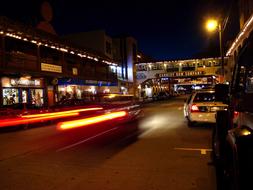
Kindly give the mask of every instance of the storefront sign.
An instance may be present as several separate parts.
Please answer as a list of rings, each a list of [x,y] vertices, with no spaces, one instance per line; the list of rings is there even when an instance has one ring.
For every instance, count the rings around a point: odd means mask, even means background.
[[[58,73],[62,73],[62,66],[50,64],[45,63],[41,63],[41,70],[43,71],[54,72]]]
[[[5,87],[38,87],[42,86],[42,80],[40,79],[31,79],[20,77],[22,78],[9,78],[5,77],[7,78],[2,78],[2,86]]]
[[[186,72],[179,72],[165,73],[157,74],[157,77],[173,77],[188,76],[194,76],[203,75],[206,73],[203,71],[188,71]]]

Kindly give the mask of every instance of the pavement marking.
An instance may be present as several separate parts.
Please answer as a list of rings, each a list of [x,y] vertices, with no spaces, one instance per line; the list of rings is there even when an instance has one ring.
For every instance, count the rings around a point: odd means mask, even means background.
[[[213,149],[201,148],[174,148],[174,150],[178,150],[189,151],[200,151],[200,154],[204,155],[208,153],[206,152],[211,152],[212,150]]]
[[[65,150],[68,149],[69,149],[81,144],[96,138],[110,132],[119,129],[116,127],[113,128],[108,130],[100,133],[91,137],[85,139],[77,142],[73,144],[71,144],[67,146],[61,148],[57,150],[56,151],[56,152],[60,152]]]

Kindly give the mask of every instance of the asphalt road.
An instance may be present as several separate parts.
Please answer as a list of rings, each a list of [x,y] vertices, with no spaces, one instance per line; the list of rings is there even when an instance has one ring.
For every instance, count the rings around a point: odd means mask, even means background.
[[[210,163],[211,128],[207,126],[199,126],[192,128],[188,128],[182,113],[183,99],[177,98],[177,99],[160,102],[146,104],[144,110],[145,115],[143,119],[138,122],[133,122],[126,125],[116,126],[105,126],[89,127],[63,132],[57,131],[54,125],[19,131],[0,133],[0,189],[51,190],[56,189],[65,190],[72,189],[76,190],[80,189],[95,190],[136,190],[144,189],[147,190],[166,190],[170,189],[177,190],[214,190],[216,185],[214,168]]]

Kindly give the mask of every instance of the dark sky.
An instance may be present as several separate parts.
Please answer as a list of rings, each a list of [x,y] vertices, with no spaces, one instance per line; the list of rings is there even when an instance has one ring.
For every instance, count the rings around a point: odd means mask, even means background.
[[[53,8],[54,14],[52,23],[57,33],[60,35],[97,29],[105,29],[109,35],[114,35],[127,34],[136,38],[138,42],[138,47],[143,53],[160,60],[181,58],[179,59],[189,58],[205,49],[212,43],[217,44],[219,36],[207,34],[204,30],[204,20],[211,15],[219,15],[227,6],[230,0],[163,0],[147,1],[119,0],[115,1],[109,0],[89,0],[49,0]],[[0,15],[9,17],[13,19],[21,21],[25,23],[35,25],[41,19],[40,14],[40,5],[42,1],[38,0],[34,1],[23,0],[15,1],[10,0],[1,5]]]

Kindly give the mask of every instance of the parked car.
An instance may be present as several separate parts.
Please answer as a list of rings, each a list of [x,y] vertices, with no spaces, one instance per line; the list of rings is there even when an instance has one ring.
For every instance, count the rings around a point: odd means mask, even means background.
[[[253,100],[253,59],[252,55],[253,45],[253,34],[251,34],[245,42],[245,46],[241,48],[242,50],[236,60],[231,82],[227,91],[224,86],[216,87],[216,97],[226,97],[229,106],[227,110],[217,112],[216,121],[216,126],[213,130],[212,141],[213,151],[213,161],[216,167],[216,171],[218,182],[218,189],[244,190],[253,189],[252,183],[253,175]]]
[[[171,96],[174,97],[178,97],[180,94],[176,91],[172,91]]]
[[[56,111],[68,109],[76,108],[85,106],[93,104],[92,103],[87,101],[83,99],[65,99],[63,100],[62,100],[58,102],[54,105],[49,108],[53,110],[51,111]]]
[[[152,98],[154,99],[152,100],[158,100],[156,101],[163,100],[168,100],[170,98],[170,94],[168,92],[162,91],[160,92]]]
[[[227,105],[222,102],[218,101],[215,100],[215,91],[211,89],[209,90],[201,90],[193,92],[188,98],[185,103],[184,108],[184,115],[188,122],[188,126],[190,127],[194,125],[196,123],[215,123],[216,121],[215,117],[216,113],[216,111],[221,110],[227,109]]]

